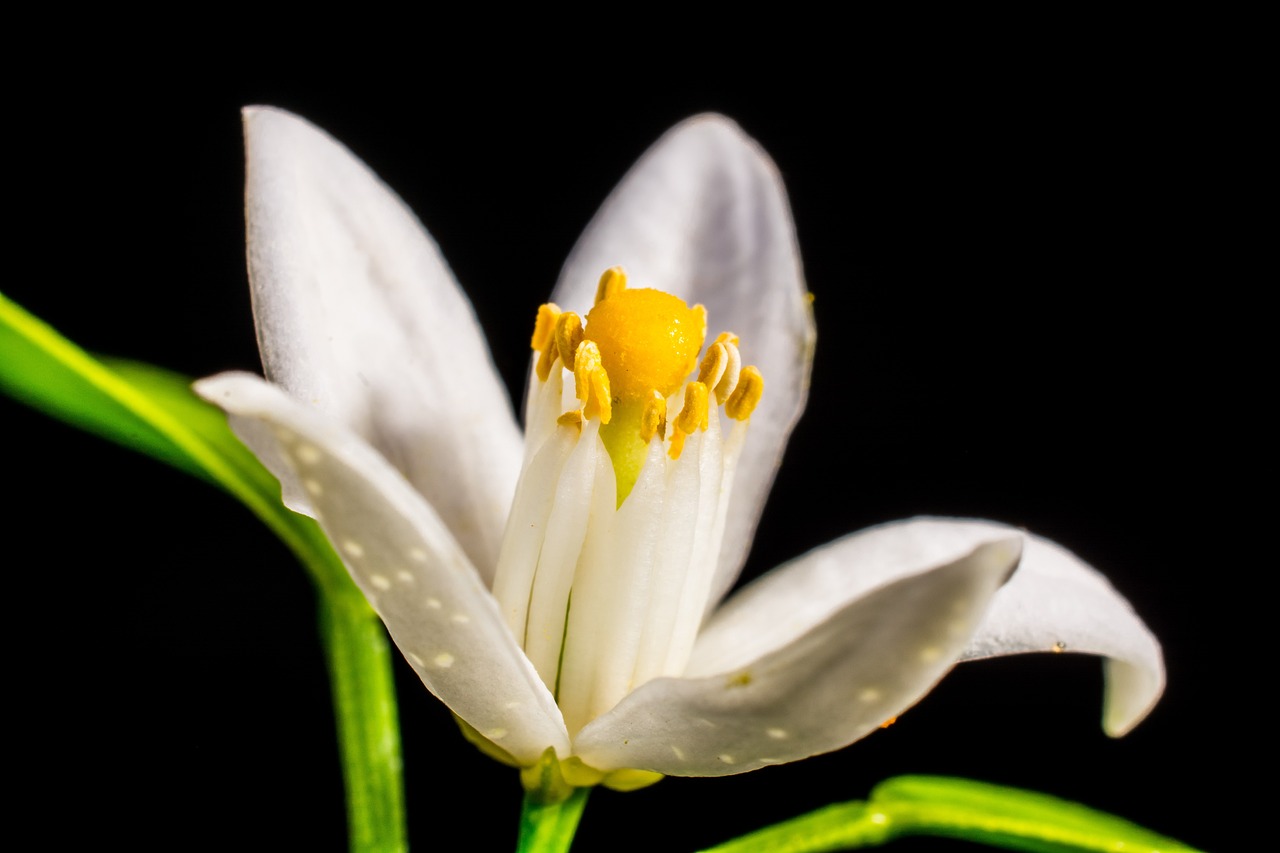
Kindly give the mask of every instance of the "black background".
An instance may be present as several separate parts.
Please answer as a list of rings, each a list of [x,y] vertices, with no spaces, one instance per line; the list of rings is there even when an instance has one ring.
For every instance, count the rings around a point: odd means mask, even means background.
[[[403,196],[433,234],[473,302],[508,387],[522,387],[529,325],[581,228],[634,159],[671,124],[701,110],[730,114],[773,155],[786,181],[815,308],[819,339],[810,402],[789,447],[745,574],[750,577],[850,530],[916,513],[984,517],[1024,526],[1067,545],[1108,575],[1165,644],[1170,685],[1159,707],[1131,736],[1113,741],[1100,732],[1101,668],[1094,658],[1041,655],[961,666],[894,726],[835,754],[723,780],[669,779],[637,794],[594,793],[579,833],[579,849],[695,849],[836,800],[863,797],[877,781],[903,772],[966,775],[1077,799],[1206,848],[1221,849],[1217,786],[1242,693],[1220,669],[1233,624],[1225,593],[1250,541],[1222,524],[1231,497],[1214,478],[1237,448],[1213,432],[1236,413],[1210,341],[1227,294],[1202,272],[1204,192],[1214,179],[1192,134],[1213,118],[1195,62],[1093,43],[1043,57],[1035,45],[1012,55],[936,54],[907,45],[887,63],[839,57],[819,68],[730,61],[676,79],[660,49],[637,59],[588,46],[560,71],[478,50],[465,65],[426,62],[355,70],[317,51],[284,76],[235,62],[136,64],[121,56],[84,70],[73,89],[34,92],[12,107],[17,226],[5,292],[89,350],[151,361],[197,377],[228,369],[259,370],[244,272],[240,106],[260,102],[295,110],[341,139]],[[247,511],[214,489],[1,399],[7,470],[11,650],[18,797],[54,843],[117,837],[134,849],[251,848],[345,849],[343,794],[311,588],[291,556]],[[515,775],[466,746],[444,709],[397,663],[410,826],[415,847],[427,850],[444,827],[465,829],[477,850],[511,849],[521,793]]]

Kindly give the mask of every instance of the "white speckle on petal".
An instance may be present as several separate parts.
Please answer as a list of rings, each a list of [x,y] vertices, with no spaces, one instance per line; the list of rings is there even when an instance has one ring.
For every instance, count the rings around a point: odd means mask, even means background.
[[[397,579],[404,583],[414,583],[415,579],[411,572],[404,570],[399,570],[396,574]]]
[[[305,479],[303,482],[304,487],[308,493],[314,496],[319,496],[323,494],[324,489],[321,483],[314,479]]]
[[[937,660],[941,654],[941,650],[938,646],[924,646],[919,652],[919,658],[922,663],[930,663]]]
[[[465,624],[470,622],[470,617],[464,613],[454,613],[451,617],[451,621],[458,624]]]
[[[685,754],[679,747],[672,745],[672,750],[677,759],[681,760],[685,760]]]
[[[727,765],[731,765],[735,763],[735,760],[733,756],[728,754],[720,754],[718,757],[720,761]]]
[[[273,429],[274,436],[281,442],[285,444],[290,444],[297,438],[290,430],[278,425]]]
[[[522,706],[522,704],[520,701],[512,700],[505,703],[503,707],[507,710],[513,710]]]
[[[455,661],[454,655],[446,652],[443,652],[436,655],[433,659],[433,663],[440,668],[448,668],[452,666]]]
[[[485,735],[488,739],[496,741],[504,737],[508,734],[508,730],[504,728],[495,728],[485,733]]]
[[[788,737],[788,732],[782,728],[772,727],[766,730],[766,734],[771,738],[780,740]]]
[[[354,558],[358,558],[364,556],[364,548],[360,543],[352,539],[344,539],[341,543],[341,548],[345,553]]]
[[[391,588],[391,582],[385,576],[378,574],[371,574],[368,579],[372,585],[378,589],[384,591]]]
[[[763,757],[757,760],[759,763],[769,765],[784,763],[779,759],[771,757]]]
[[[441,601],[437,598],[431,597],[425,598],[425,603],[428,608],[435,609],[440,609],[442,605]]]
[[[426,663],[422,657],[412,652],[408,652],[407,656],[412,663],[418,666],[425,666]]]
[[[309,465],[313,465],[322,459],[322,454],[320,450],[312,445],[303,443],[299,445],[296,449],[297,456],[302,463]]]
[[[417,547],[413,547],[408,550],[407,554],[412,561],[419,562],[427,562],[427,553],[422,549]]]
[[[862,688],[858,695],[859,701],[866,703],[870,703],[878,701],[882,695],[879,689],[872,687]]]

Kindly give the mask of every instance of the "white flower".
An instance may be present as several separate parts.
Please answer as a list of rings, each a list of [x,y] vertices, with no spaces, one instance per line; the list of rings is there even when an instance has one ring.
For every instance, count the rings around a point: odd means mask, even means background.
[[[629,769],[676,775],[725,775],[845,747],[916,702],[959,660],[1032,651],[1069,650],[1107,657],[1104,728],[1122,735],[1146,715],[1163,691],[1164,668],[1157,641],[1103,577],[1057,544],[984,520],[913,519],[851,534],[782,566],[721,603],[745,560],[760,509],[807,390],[814,331],[785,193],[768,157],[727,120],[710,115],[689,120],[662,137],[610,196],[565,265],[552,301],[582,317],[592,308],[601,272],[620,264],[634,282],[704,305],[712,333],[732,330],[742,343],[724,349],[728,379],[711,378],[706,428],[676,426],[687,371],[659,395],[673,406],[665,444],[660,430],[631,462],[620,506],[613,488],[623,464],[600,443],[601,404],[628,407],[617,367],[593,373],[574,337],[562,360],[530,378],[525,447],[471,309],[426,232],[405,205],[347,150],[307,122],[277,109],[246,109],[248,255],[259,340],[268,381],[231,373],[198,382],[199,392],[226,410],[237,433],[281,481],[285,504],[318,520],[410,664],[487,751],[530,768],[551,748],[575,784],[634,782]],[[768,389],[726,418],[719,413],[737,374],[738,349],[762,374]],[[567,367],[616,387],[576,391]],[[682,454],[670,445],[687,431]]]

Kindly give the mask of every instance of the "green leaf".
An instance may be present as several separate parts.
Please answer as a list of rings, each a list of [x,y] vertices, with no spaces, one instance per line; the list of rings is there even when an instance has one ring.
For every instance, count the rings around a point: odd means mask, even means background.
[[[315,521],[287,509],[281,502],[279,483],[233,434],[222,411],[200,399],[191,389],[191,379],[151,365],[123,360],[94,358],[0,293],[0,390],[54,417],[158,459],[226,490],[256,514],[294,553],[310,573],[320,596],[320,628],[331,680],[347,794],[350,846],[355,851],[384,853],[407,850],[399,733],[390,653],[384,630]]]
[[[195,395],[187,378],[153,366],[122,360],[97,360],[0,293],[0,390],[54,417],[168,463],[188,473],[218,485],[240,500],[277,534],[307,567],[318,586],[329,594],[364,600],[315,522],[282,506],[278,482],[233,435],[222,412]]]
[[[705,853],[815,853],[878,846],[906,836],[952,837],[1006,849],[1044,853],[1123,851],[1127,853],[1197,853],[1194,848],[1107,813],[1047,795],[959,778],[919,776],[903,776],[884,781],[873,790],[870,799],[833,805],[719,845]]]

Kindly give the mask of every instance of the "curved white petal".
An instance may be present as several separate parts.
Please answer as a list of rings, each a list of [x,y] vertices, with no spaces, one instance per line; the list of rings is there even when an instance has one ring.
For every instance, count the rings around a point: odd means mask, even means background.
[[[685,675],[702,675],[729,670],[784,646],[850,603],[877,589],[930,568],[956,561],[983,543],[1021,537],[1024,533],[1016,528],[980,521],[922,517],[883,524],[841,537],[765,574],[733,595],[708,621],[698,638]]]
[[[706,114],[686,121],[666,133],[638,162],[605,201],[567,261],[552,299],[564,309],[584,313],[591,307],[599,277],[609,266],[624,265],[632,286],[657,288],[707,306],[710,336],[727,329],[741,335],[743,363],[758,365],[765,379],[765,394],[752,419],[746,449],[739,462],[712,599],[717,601],[732,584],[745,559],[758,518],[788,436],[803,407],[807,395],[815,332],[791,216],[780,174],[763,150],[727,118]]]
[[[521,460],[520,436],[473,313],[429,235],[402,201],[348,150],[307,121],[281,110],[257,107],[244,110],[248,262],[259,343],[266,375],[297,399],[328,414],[367,440],[431,502],[477,567],[490,581]]]
[[[920,699],[953,666],[994,594],[1017,562],[1021,539],[1017,535],[980,544],[943,566],[914,566],[916,572],[854,599],[765,655],[702,678],[658,679],[638,688],[608,713],[588,725],[575,740],[574,750],[587,764],[603,770],[632,767],[673,775],[728,775],[838,749],[867,734]],[[787,622],[789,612],[780,603],[774,617]]]
[[[228,412],[233,430],[281,482],[286,504],[316,518],[396,643],[429,690],[472,727],[524,764],[535,763],[549,745],[567,755],[567,733],[557,705],[504,623],[495,602],[448,529],[412,486],[363,440],[315,410],[301,404],[271,384],[249,374],[224,374],[197,382],[196,391]]]
[[[1095,654],[1107,657],[1103,726],[1108,735],[1120,736],[1128,732],[1151,711],[1164,689],[1165,675],[1162,653],[1158,641],[1125,600],[1102,575],[1060,545],[1028,533],[1022,562],[1011,580],[1000,590],[973,640],[962,656],[963,660],[1026,652],[1064,651]]]

